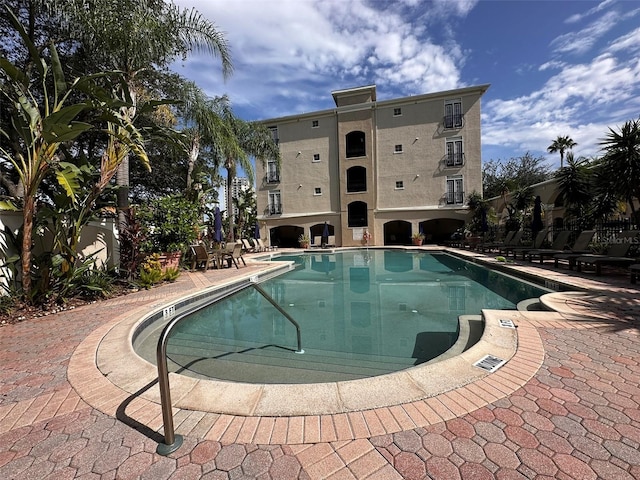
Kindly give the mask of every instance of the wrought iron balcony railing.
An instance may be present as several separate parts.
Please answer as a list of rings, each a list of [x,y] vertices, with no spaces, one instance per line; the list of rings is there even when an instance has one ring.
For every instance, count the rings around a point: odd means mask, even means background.
[[[266,183],[270,184],[273,183],[279,183],[280,181],[280,176],[279,172],[268,172],[265,178]]]
[[[464,114],[453,114],[451,115],[445,115],[443,120],[444,128],[447,129],[455,129],[462,128],[464,123]]]
[[[445,158],[446,166],[449,167],[453,167],[462,166],[464,163],[464,153],[454,153],[452,154],[448,154]]]
[[[282,214],[282,204],[270,204],[268,207],[268,209],[269,215],[273,215]]]
[[[457,191],[451,192],[450,191],[445,193],[446,203],[449,205],[458,204],[462,204],[464,201],[464,192],[460,191]]]

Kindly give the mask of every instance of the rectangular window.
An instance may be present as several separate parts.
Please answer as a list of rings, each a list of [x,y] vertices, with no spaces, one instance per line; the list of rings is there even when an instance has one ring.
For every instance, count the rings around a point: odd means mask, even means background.
[[[278,127],[276,126],[271,126],[273,127],[268,127],[271,133],[273,139],[276,144],[279,144],[279,140]]]
[[[268,205],[270,215],[281,214],[282,212],[281,195],[279,190],[274,190],[269,192],[269,207]]]
[[[320,154],[313,154],[313,162],[319,162],[320,160]]]
[[[317,120],[313,120],[312,123],[312,128],[316,128],[319,127],[319,121]]]
[[[396,181],[395,184],[395,189],[398,190],[404,189],[403,181]]]
[[[322,195],[322,192],[321,187],[315,187],[314,191],[314,195]]]
[[[270,159],[267,162],[267,177],[266,179],[267,183],[277,183],[280,181],[278,165],[276,160]]]
[[[446,166],[449,167],[462,166],[464,162],[463,144],[461,136],[460,137],[452,138],[446,139]]]
[[[463,125],[463,121],[462,106],[461,99],[455,99],[453,100],[445,100],[445,107],[444,126],[446,129],[450,129],[461,128]]]
[[[401,116],[402,114],[402,109],[400,108],[394,108],[393,113],[394,116]]]
[[[401,153],[403,152],[403,148],[402,144],[396,144],[394,149],[394,153]]]
[[[451,205],[458,204],[462,204],[464,201],[463,180],[462,176],[457,176],[453,177],[447,177],[446,184],[446,203]]]

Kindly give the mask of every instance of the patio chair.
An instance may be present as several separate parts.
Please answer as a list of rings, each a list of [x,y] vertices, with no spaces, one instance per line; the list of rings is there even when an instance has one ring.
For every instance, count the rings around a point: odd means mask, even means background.
[[[312,247],[319,248],[322,246],[322,236],[314,236],[313,238]]]
[[[328,238],[326,246],[329,247],[335,247],[336,242],[335,241],[335,236],[333,235],[329,235]]]
[[[501,247],[501,246],[510,245],[513,238],[517,231],[508,231],[505,235],[504,240],[500,241],[483,242],[479,241],[472,247],[470,243],[470,248],[479,250],[484,253],[486,250],[490,250]]]
[[[591,265],[595,266],[596,275],[601,275],[601,266],[606,265],[628,267],[637,262],[634,258],[626,257],[634,240],[637,236],[639,231],[630,231],[618,236],[620,242],[612,243],[607,250],[607,254],[603,255],[587,255],[579,256],[576,260],[576,269],[579,273],[584,265]]]
[[[256,239],[250,237],[249,242],[253,247],[253,251],[256,252],[261,252],[262,250],[262,249]]]
[[[256,239],[262,250],[262,251],[266,251],[273,250],[273,247],[269,246],[268,246],[264,243],[262,239],[258,238],[260,239]]]
[[[555,239],[552,243],[551,248],[547,249],[536,249],[528,251],[526,255],[530,263],[534,258],[538,257],[541,265],[545,258],[552,258],[555,254],[564,252],[571,233],[571,232],[566,230],[558,233]]]
[[[510,248],[522,246],[520,243],[525,230],[519,229],[521,230],[516,231],[509,242],[499,246],[496,248],[499,254],[505,253],[506,256],[506,250]]]
[[[197,268],[202,268],[206,270],[215,264],[215,256],[208,253],[206,249],[203,245],[191,245],[190,249],[192,261],[191,270],[195,270]]]
[[[518,253],[522,254],[523,261],[528,251],[536,249],[540,249],[548,233],[548,228],[544,228],[544,229],[538,232],[533,240],[531,245],[527,246],[510,246],[504,247],[505,256],[508,257],[511,252],[516,260]]]
[[[243,246],[237,243],[233,245],[233,250],[224,252],[222,255],[222,260],[232,263],[231,262],[235,265],[237,269],[239,269],[239,265],[238,261],[241,261],[246,267],[246,263],[242,255],[242,250]]]
[[[250,244],[248,239],[244,238],[242,240],[241,238],[242,247],[244,247],[245,251],[249,253],[253,252],[255,251],[254,247]]]
[[[580,233],[570,251],[559,253],[553,255],[554,261],[554,267],[557,268],[560,260],[567,260],[569,269],[572,270],[575,265],[575,261],[579,256],[590,253],[589,245],[595,234],[595,230],[585,230]]]

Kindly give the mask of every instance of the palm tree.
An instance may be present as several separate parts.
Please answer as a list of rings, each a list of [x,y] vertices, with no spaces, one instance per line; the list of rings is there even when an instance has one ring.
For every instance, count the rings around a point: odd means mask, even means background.
[[[640,119],[633,121],[627,121],[618,132],[610,128],[609,132],[601,142],[605,154],[602,160],[602,167],[601,171],[606,178],[602,178],[620,198],[628,202],[636,221],[640,220],[635,208],[634,200],[640,200]]]
[[[572,140],[569,136],[558,136],[553,142],[547,149],[548,152],[551,153],[559,152],[561,160],[561,169],[563,166],[564,156],[566,149],[570,150],[578,144]]]
[[[223,113],[223,118],[231,135],[226,137],[224,143],[217,146],[220,163],[227,173],[226,183],[227,189],[227,208],[229,224],[227,236],[227,241],[234,241],[234,226],[233,205],[231,195],[232,184],[238,167],[243,168],[252,186],[254,182],[254,172],[251,157],[260,162],[263,166],[266,158],[275,159],[279,164],[280,158],[279,149],[273,138],[271,131],[262,124],[254,122],[246,122],[236,117],[233,113],[231,107],[227,105]]]
[[[588,161],[583,158],[575,159],[573,153],[569,152],[567,156],[567,166],[561,168],[556,172],[555,176],[558,182],[559,194],[566,208],[566,213],[573,218],[580,219],[583,217],[583,213],[587,210],[593,196],[592,181],[592,176],[588,166]]]

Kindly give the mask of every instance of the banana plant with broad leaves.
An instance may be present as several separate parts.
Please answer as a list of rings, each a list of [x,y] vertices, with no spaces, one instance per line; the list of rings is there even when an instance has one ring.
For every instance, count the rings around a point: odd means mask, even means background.
[[[22,192],[21,203],[23,217],[21,255],[22,296],[25,301],[31,301],[33,228],[39,190],[45,177],[53,174],[64,192],[81,211],[78,217],[80,226],[98,197],[113,177],[123,159],[133,152],[148,168],[148,162],[141,133],[124,112],[130,96],[124,80],[115,83],[119,89],[104,88],[103,84],[115,85],[111,80],[120,76],[115,72],[81,76],[68,83],[55,47],[50,43],[48,59],[43,56],[29,38],[26,31],[11,11],[6,9],[13,25],[27,47],[30,55],[31,67],[23,71],[6,58],[0,58],[0,80],[3,94],[12,107],[10,128],[0,130],[10,147],[0,147],[0,154],[11,163],[19,178]],[[99,176],[85,198],[79,199],[81,171],[76,165],[66,160],[63,150],[71,145],[84,133],[99,129],[109,136],[108,144],[102,156]],[[68,239],[73,251],[77,243],[81,228],[75,228]],[[18,205],[3,202],[0,207],[17,209]],[[91,123],[80,121],[84,117],[92,117]],[[72,254],[66,261],[75,261]]]

